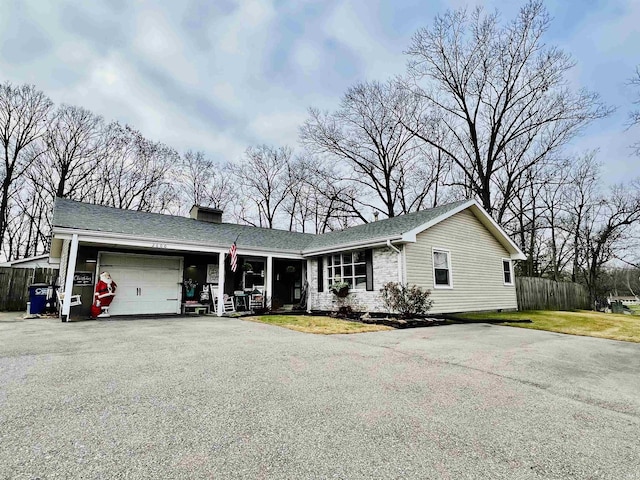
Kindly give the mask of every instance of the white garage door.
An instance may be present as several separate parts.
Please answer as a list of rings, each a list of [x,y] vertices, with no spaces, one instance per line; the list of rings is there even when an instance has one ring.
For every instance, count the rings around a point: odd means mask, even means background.
[[[180,304],[182,265],[182,259],[178,257],[169,257],[142,255],[135,255],[101,252],[99,258],[99,272],[108,271],[117,285],[116,295],[111,305],[110,315],[156,314],[180,313]]]

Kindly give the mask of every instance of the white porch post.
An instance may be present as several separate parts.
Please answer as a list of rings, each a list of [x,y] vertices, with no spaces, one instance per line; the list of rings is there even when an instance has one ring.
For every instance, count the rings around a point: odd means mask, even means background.
[[[217,316],[222,316],[224,312],[224,295],[225,273],[225,252],[219,252],[219,264],[218,287],[218,297],[217,312]]]
[[[272,269],[273,262],[273,258],[270,254],[268,257],[267,255],[266,270],[265,274],[266,286],[265,284],[266,293],[265,306],[270,306],[271,304],[273,286],[272,283],[273,282],[272,275],[273,267]]]
[[[65,280],[64,297],[62,308],[62,321],[68,322],[69,320],[73,282],[76,264],[78,247],[78,234],[73,234],[71,242]]]
[[[305,262],[306,277],[307,287],[307,305],[306,305],[308,314],[309,313],[311,313],[311,283],[312,279],[311,264],[311,260],[307,259]]]

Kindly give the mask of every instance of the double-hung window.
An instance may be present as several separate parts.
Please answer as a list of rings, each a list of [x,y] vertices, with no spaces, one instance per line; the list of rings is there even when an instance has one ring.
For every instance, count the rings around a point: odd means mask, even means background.
[[[340,282],[344,282],[348,284],[350,289],[366,289],[367,281],[367,272],[365,251],[356,251],[334,254],[328,257],[328,285]]]
[[[512,261],[509,259],[502,259],[504,284],[507,285],[512,285],[514,284],[513,277],[513,270]]]
[[[433,264],[434,288],[452,288],[451,262],[449,250],[439,249],[433,248]]]

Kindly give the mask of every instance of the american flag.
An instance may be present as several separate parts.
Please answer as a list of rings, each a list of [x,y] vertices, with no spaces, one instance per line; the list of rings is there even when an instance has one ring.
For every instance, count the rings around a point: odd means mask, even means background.
[[[236,242],[234,242],[229,251],[230,256],[231,272],[235,272],[237,268],[237,249]]]

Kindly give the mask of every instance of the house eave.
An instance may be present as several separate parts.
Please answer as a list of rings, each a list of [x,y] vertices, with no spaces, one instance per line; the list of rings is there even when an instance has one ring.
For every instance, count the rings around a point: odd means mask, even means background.
[[[416,242],[418,234],[436,225],[462,211],[469,209],[476,217],[505,248],[509,253],[511,260],[523,260],[527,258],[521,250],[495,221],[479,204],[476,200],[472,199],[421,225],[409,231],[402,235],[402,242]]]
[[[303,250],[302,254],[305,258],[334,253],[347,250],[351,250],[367,248],[374,248],[384,246],[386,247],[388,241],[395,242],[401,242],[403,238],[399,235],[395,235],[391,236],[386,236],[364,241],[352,242],[316,249]]]
[[[136,236],[119,233],[77,229],[67,227],[53,226],[52,231],[52,238],[65,239],[71,239],[73,234],[78,234],[80,242],[101,245],[113,245],[150,250],[195,252],[204,253],[219,253],[228,251],[231,245],[209,244],[185,240],[178,240],[165,238]],[[299,259],[303,258],[299,250],[268,249],[257,247],[246,247],[238,246],[237,251],[238,255],[275,256],[284,258]]]

